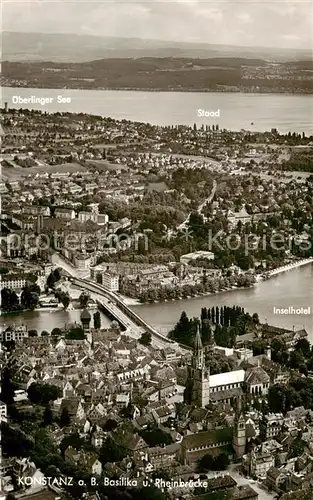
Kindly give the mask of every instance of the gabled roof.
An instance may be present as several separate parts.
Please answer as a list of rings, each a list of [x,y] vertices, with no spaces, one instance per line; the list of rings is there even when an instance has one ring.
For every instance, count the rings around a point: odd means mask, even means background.
[[[120,430],[117,431],[113,433],[112,432],[112,437],[116,443],[118,445],[126,449],[133,451],[146,447],[148,447],[147,443],[137,434],[132,434],[131,432]]]
[[[67,399],[63,399],[61,405],[60,411],[62,412],[62,410],[66,407],[70,415],[74,415],[76,414],[80,403],[80,399],[78,398],[69,398]]]
[[[147,449],[148,456],[152,456],[167,455],[177,453],[180,449],[180,443],[173,443],[171,444],[163,447],[159,446],[152,447]]]
[[[233,428],[227,427],[229,428],[215,429],[190,435],[184,437],[182,441],[182,446],[189,450],[194,448],[198,448],[202,446],[207,446],[215,444],[227,442],[231,443],[233,438]]]
[[[268,383],[270,382],[270,378],[269,376],[262,367],[256,367],[248,370],[246,374],[245,382],[248,384],[252,385]]]

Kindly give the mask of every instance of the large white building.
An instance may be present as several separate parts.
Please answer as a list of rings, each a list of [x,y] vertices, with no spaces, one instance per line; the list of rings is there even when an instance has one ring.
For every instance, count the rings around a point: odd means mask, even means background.
[[[6,278],[5,277],[0,280],[0,289],[8,288],[9,289],[15,290],[19,290],[23,289],[26,285],[26,280],[27,279],[18,277]]]
[[[270,385],[270,378],[263,368],[258,366],[253,368],[248,369],[246,373],[245,382],[248,387],[248,391],[253,395],[264,395],[268,394],[268,392]]]
[[[79,254],[81,255],[76,255],[74,258],[74,265],[79,269],[89,269],[91,265],[91,258],[89,255],[85,254]]]
[[[116,274],[115,274],[108,271],[103,273],[102,274],[102,285],[106,288],[111,291],[118,291],[119,289],[119,276]]]
[[[3,331],[0,332],[0,338],[2,342],[4,341],[8,342],[10,341],[19,342],[23,341],[23,339],[28,337],[28,332],[25,326],[22,326],[18,327],[14,327],[14,328]]]
[[[56,218],[60,218],[68,220],[75,219],[75,211],[72,209],[61,208],[57,208],[55,211],[55,216]]]
[[[96,223],[98,219],[98,215],[94,212],[90,211],[82,211],[78,213],[78,220],[83,223],[84,223],[90,220]]]
[[[180,257],[180,263],[186,265],[191,261],[199,259],[214,260],[214,253],[213,253],[209,251],[197,251],[191,253],[185,254]]]

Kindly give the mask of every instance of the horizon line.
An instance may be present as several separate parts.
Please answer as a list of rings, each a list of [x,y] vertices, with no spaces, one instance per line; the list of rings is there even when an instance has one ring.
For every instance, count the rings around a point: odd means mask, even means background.
[[[231,43],[218,43],[220,44],[204,41],[195,41],[173,40],[154,38],[144,38],[132,36],[116,36],[85,33],[56,32],[25,31],[20,31],[2,30],[2,36],[7,33],[13,34],[32,35],[45,35],[60,36],[90,37],[104,39],[104,38],[111,39],[133,40],[144,41],[160,42],[169,44],[167,48],[171,48],[170,43],[177,44],[204,45],[218,47],[232,47],[246,49],[257,49],[277,51],[281,50],[290,51],[300,51],[313,53],[312,47],[305,48],[287,47],[260,46],[258,45],[235,45]]]

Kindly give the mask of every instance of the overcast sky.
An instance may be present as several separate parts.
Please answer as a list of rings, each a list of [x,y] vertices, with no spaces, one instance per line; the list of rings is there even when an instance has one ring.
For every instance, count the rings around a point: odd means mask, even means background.
[[[144,0],[140,1],[132,0],[49,0],[2,0],[2,29],[9,31],[24,31],[50,33],[70,33],[125,37],[134,37],[174,41],[201,42],[250,46],[260,46],[290,48],[313,48],[313,1],[293,0],[256,0],[216,0],[212,1],[196,0]]]

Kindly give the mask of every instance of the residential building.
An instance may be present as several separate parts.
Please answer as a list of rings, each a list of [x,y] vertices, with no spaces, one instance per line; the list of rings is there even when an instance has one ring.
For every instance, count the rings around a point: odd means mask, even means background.
[[[265,482],[268,489],[272,491],[276,491],[277,493],[281,493],[285,487],[286,483],[290,482],[290,472],[285,470],[282,470],[273,466],[267,471],[266,478],[266,482]]]
[[[5,183],[3,182],[1,182],[0,185],[0,194],[4,194],[8,193],[8,188],[7,188]]]
[[[97,188],[98,190],[98,186],[94,181],[93,183],[89,183],[85,184],[85,190],[88,194],[92,194]]]
[[[98,214],[97,220],[97,224],[100,225],[104,225],[108,224],[109,220],[109,218],[107,214]]]
[[[232,211],[230,210],[228,211],[227,218],[229,222],[232,227],[236,227],[239,221],[243,224],[245,224],[251,221],[252,217],[247,212],[244,206],[242,209],[237,212]]]
[[[130,394],[117,394],[116,397],[116,404],[119,409],[127,407],[130,401]]]
[[[66,408],[71,419],[72,418],[81,419],[85,417],[85,412],[82,404],[79,398],[69,398],[65,399],[65,397],[62,401],[60,409],[60,414],[62,414],[63,409]]]
[[[91,264],[91,257],[87,254],[79,254],[74,256],[74,265],[79,269],[89,269]]]
[[[281,432],[284,422],[284,418],[282,413],[272,414],[274,413],[269,413],[269,414],[265,416],[266,424],[266,439],[270,439],[276,436]]]
[[[156,469],[160,468],[169,467],[173,464],[173,462],[177,461],[179,455],[180,445],[179,443],[174,443],[163,447],[157,446],[147,449],[147,453],[149,461]]]
[[[18,327],[12,327],[0,332],[0,338],[3,343],[3,341],[7,342],[11,341],[18,342],[22,342],[24,338],[28,338],[28,332],[25,326],[23,325],[22,325]]]
[[[137,434],[131,433],[125,430],[121,430],[120,429],[112,433],[112,437],[117,446],[118,446],[122,449],[127,451],[128,453],[132,455],[140,450],[144,450],[148,448],[147,442]]]
[[[116,274],[109,271],[102,273],[102,285],[107,289],[110,291],[118,291],[119,289],[119,275]]]
[[[60,208],[56,208],[55,211],[55,217],[57,218],[61,218],[66,220],[70,220],[75,219],[75,211],[72,209]]]
[[[16,290],[20,290],[24,288],[26,284],[26,279],[19,276],[10,276],[8,275],[6,276],[0,280],[0,289],[8,288],[9,289]]]
[[[91,212],[85,211],[82,211],[78,212],[78,220],[83,223],[84,223],[90,220],[91,221],[96,223],[98,219],[98,215],[96,213],[89,211]]]
[[[228,490],[228,496],[229,500],[258,500],[259,496],[259,495],[250,485],[246,484],[244,485],[237,485],[233,488]],[[201,500],[201,495],[199,499],[200,500]]]
[[[259,450],[255,449],[252,450],[250,456],[250,469],[249,473],[252,477],[265,478],[268,472],[275,464],[275,456],[272,452],[265,450],[262,446]]]
[[[195,433],[184,437],[181,443],[181,459],[184,464],[190,465],[194,464],[203,456],[209,453],[217,453],[228,449],[232,446],[233,438],[233,428],[225,428],[217,429]]]
[[[41,215],[46,217],[50,217],[51,213],[50,208],[46,206],[34,205],[28,205],[24,207],[23,208],[23,213],[31,215],[37,216]]]
[[[215,259],[214,253],[207,251],[198,251],[186,254],[185,254],[180,257],[180,263],[186,265],[187,265],[192,261],[199,259],[206,260],[214,260],[214,257]]]

